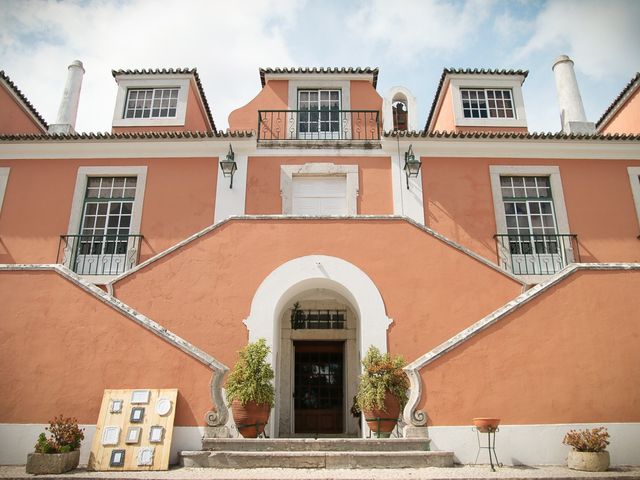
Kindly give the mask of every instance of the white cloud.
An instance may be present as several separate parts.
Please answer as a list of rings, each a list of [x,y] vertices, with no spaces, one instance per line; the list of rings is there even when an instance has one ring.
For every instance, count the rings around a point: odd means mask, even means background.
[[[575,61],[577,69],[594,78],[602,78],[613,75],[629,76],[639,68],[640,64],[640,3],[636,0],[618,0],[605,2],[597,0],[565,0],[548,2],[540,12],[535,21],[535,28],[531,37],[522,49],[518,51],[518,57],[522,58],[542,50],[555,50],[557,54],[567,53]]]
[[[417,56],[429,56],[433,58],[434,54],[448,53],[468,49],[488,15],[494,3],[492,0],[468,0],[463,4],[439,0],[398,0],[391,2],[387,0],[374,0],[365,2],[360,11],[351,18],[349,22],[351,29],[371,41],[386,54],[404,62],[415,61]]]
[[[251,99],[259,91],[258,65],[293,65],[284,33],[295,19],[304,3],[295,0],[191,1],[176,2],[167,0],[135,0],[124,2],[91,1],[75,2],[33,1],[5,2],[0,14],[0,52],[5,70],[49,122],[54,121],[66,77],[66,66],[76,58],[84,62],[86,73],[82,88],[77,127],[78,131],[104,131],[110,129],[115,101],[115,83],[110,73],[112,68],[197,67],[218,128],[226,128],[228,114]]]

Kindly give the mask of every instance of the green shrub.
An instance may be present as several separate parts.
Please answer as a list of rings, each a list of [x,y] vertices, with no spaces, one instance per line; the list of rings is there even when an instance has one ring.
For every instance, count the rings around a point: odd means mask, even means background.
[[[61,415],[49,421],[49,426],[45,429],[51,433],[51,438],[47,438],[46,433],[41,433],[34,448],[36,453],[64,453],[79,449],[84,436],[83,429],[79,428],[75,418],[65,418]]]
[[[263,337],[256,342],[250,343],[238,352],[240,358],[233,368],[226,383],[226,395],[229,402],[236,400],[240,401],[243,405],[251,401],[261,404],[266,403],[273,407],[274,401],[274,388],[271,381],[274,377],[274,373],[270,365],[266,360],[270,350]]]
[[[383,409],[386,392],[390,393],[397,398],[402,407],[406,404],[408,398],[409,380],[403,369],[405,363],[401,356],[392,357],[389,353],[382,354],[376,347],[371,346],[363,360],[364,372],[360,377],[359,390],[356,397],[357,406],[361,411],[377,409]]]

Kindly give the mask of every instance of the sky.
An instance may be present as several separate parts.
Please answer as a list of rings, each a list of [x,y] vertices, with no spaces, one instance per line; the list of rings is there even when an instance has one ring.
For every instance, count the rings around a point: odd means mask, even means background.
[[[0,66],[50,124],[54,122],[66,79],[68,65],[77,58],[83,62],[85,69],[76,128],[78,132],[110,132],[117,89],[110,70],[125,68],[197,67],[217,128],[226,130],[228,114],[250,101],[260,90],[259,67],[379,67],[378,92],[384,96],[393,86],[405,86],[417,97],[418,123],[421,129],[426,121],[443,68],[510,68],[530,70],[523,91],[529,131],[560,131],[560,123],[552,67],[555,57],[565,53],[573,59],[588,121],[596,121],[640,68],[640,0],[226,0],[50,0],[0,0]]]

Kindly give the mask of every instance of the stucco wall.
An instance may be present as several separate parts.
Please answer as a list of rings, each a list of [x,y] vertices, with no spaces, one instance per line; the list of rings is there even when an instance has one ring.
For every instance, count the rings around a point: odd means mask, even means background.
[[[3,160],[0,165],[10,167],[11,171],[0,216],[0,263],[55,263],[60,236],[68,233],[72,201],[78,169],[82,166],[147,166],[147,178],[142,215],[141,232],[145,237],[141,254],[143,259],[159,252],[211,224],[214,216],[215,190],[219,168],[217,158],[157,158],[153,159],[95,159],[35,160],[31,159]]]
[[[231,112],[228,118],[229,128],[232,130],[257,130],[258,124],[258,110],[288,110],[288,81],[284,80],[273,80],[267,82],[260,92],[246,105]]]
[[[389,157],[253,157],[248,158],[247,186],[246,201],[245,206],[247,214],[283,214],[282,206],[280,169],[280,165],[303,165],[307,163],[332,163],[338,165],[358,165],[359,189],[357,201],[358,214],[393,214],[393,205],[391,177],[391,162]]]
[[[640,245],[638,241],[638,223],[627,168],[632,165],[640,165],[638,161],[551,159],[532,159],[448,158],[422,157],[422,171],[425,218],[427,226],[464,245],[488,259],[496,260],[496,249],[493,235],[497,233],[496,229],[489,170],[489,165],[548,165],[559,166],[569,224],[571,233],[577,234],[581,262],[640,262]]]
[[[104,389],[135,388],[179,388],[175,424],[182,426],[203,425],[205,412],[213,407],[209,389],[212,370],[99,301],[53,271],[0,271],[0,302],[2,309],[0,327],[0,406],[0,423],[44,423],[60,414],[76,417],[81,424],[96,424]]]
[[[310,254],[335,256],[353,264],[369,276],[381,293],[389,317],[395,320],[388,332],[389,351],[404,354],[407,360],[414,359],[521,293],[520,284],[402,220],[274,220],[232,220],[197,240],[115,283],[114,294],[124,302],[136,308],[226,364],[234,364],[236,351],[247,343],[247,330],[242,321],[249,316],[252,300],[259,285],[272,271],[287,261]]]
[[[640,134],[640,88],[636,87],[635,91],[629,98],[624,105],[611,119],[604,127],[601,127],[600,132],[605,133],[636,134]]]
[[[2,81],[0,81],[0,134],[16,134],[43,133],[42,129],[22,108],[16,101],[14,97],[5,89]]]
[[[431,425],[469,425],[474,417],[498,417],[506,425],[525,424],[640,422],[640,353],[638,342],[640,326],[637,320],[639,307],[640,271],[631,271],[580,271],[471,339],[425,367],[421,372],[424,379],[424,403]]]
[[[435,111],[434,127],[430,130],[437,131],[451,131],[455,130],[455,120],[453,108],[453,104],[451,87],[449,84],[439,110]]]

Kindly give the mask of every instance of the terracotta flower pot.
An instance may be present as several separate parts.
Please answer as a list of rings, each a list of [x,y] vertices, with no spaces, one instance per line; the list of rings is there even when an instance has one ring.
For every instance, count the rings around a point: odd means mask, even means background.
[[[481,417],[473,419],[474,426],[481,432],[486,433],[490,431],[495,431],[500,423],[500,419],[496,418],[490,418]]]
[[[610,462],[609,451],[597,452],[581,452],[573,450],[569,452],[567,460],[568,468],[575,470],[594,472],[600,472],[605,471],[609,468]]]
[[[252,401],[248,402],[244,405],[238,400],[234,400],[231,405],[232,412],[234,420],[240,434],[245,438],[257,438],[263,431],[268,420],[271,408],[269,404],[258,404]]]
[[[384,409],[379,409],[365,410],[363,413],[369,427],[373,433],[380,437],[387,438],[396,426],[400,413],[400,404],[397,398],[388,391],[385,396],[384,405]]]

